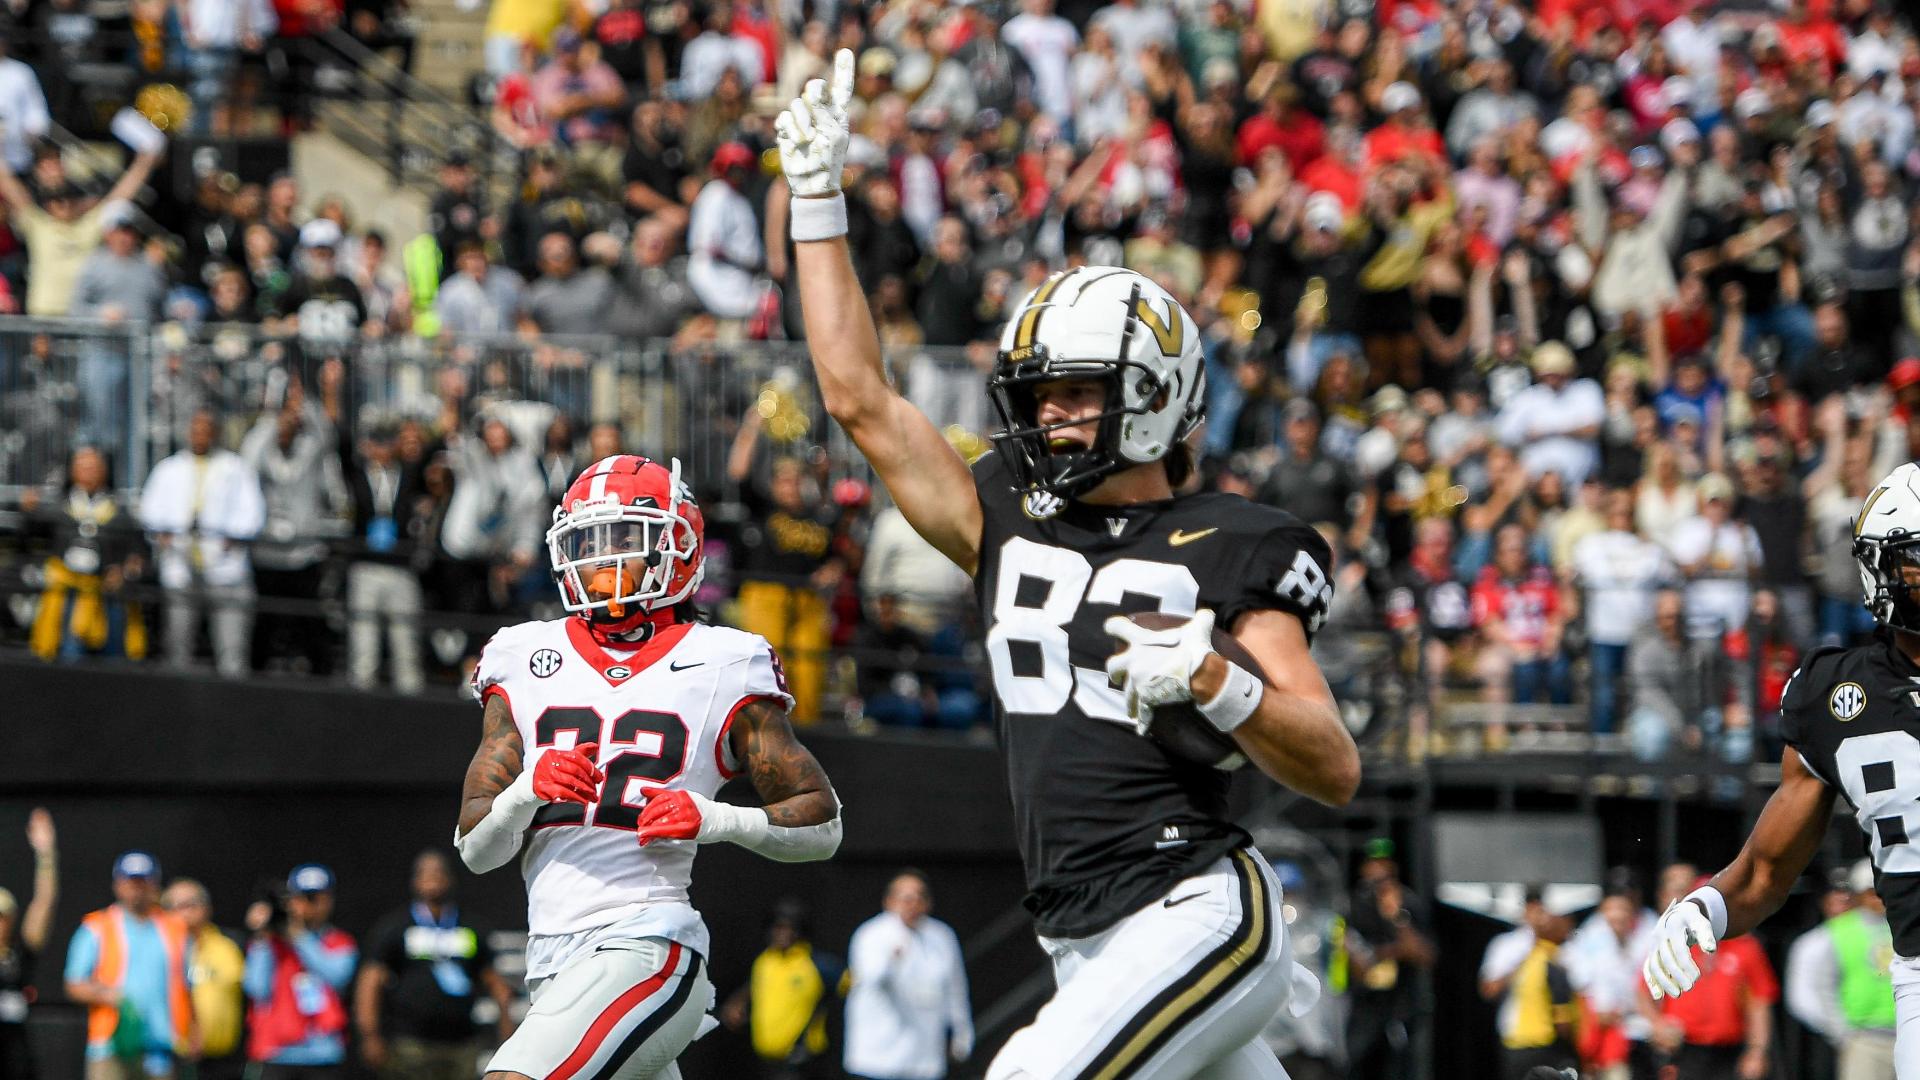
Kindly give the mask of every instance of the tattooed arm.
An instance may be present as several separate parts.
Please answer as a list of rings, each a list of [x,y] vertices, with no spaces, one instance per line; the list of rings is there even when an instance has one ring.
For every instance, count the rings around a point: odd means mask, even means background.
[[[506,699],[498,694],[488,696],[483,713],[483,739],[466,772],[455,845],[467,867],[480,874],[506,864],[518,851],[523,837],[542,801],[533,794],[531,771],[523,771],[523,744]]]
[[[762,697],[741,708],[729,733],[736,759],[744,763],[752,784],[763,803],[771,826],[806,826],[823,824],[838,817],[839,806],[825,772],[811,753],[799,742],[790,725],[787,710],[774,699]]]
[[[728,736],[736,757],[744,762],[754,787],[765,804],[764,808],[733,806],[684,790],[663,791],[650,798],[640,817],[638,835],[642,846],[657,840],[692,840],[700,843],[731,842],[779,862],[819,861],[833,856],[841,839],[840,805],[822,768],[792,733],[786,709],[771,697],[750,701],[736,717]]]

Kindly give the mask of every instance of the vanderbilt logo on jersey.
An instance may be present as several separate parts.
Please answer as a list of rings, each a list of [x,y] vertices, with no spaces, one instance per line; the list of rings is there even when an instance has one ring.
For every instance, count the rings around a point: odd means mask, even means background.
[[[1123,518],[1107,518],[1107,525],[1110,536],[1117,539],[1121,536],[1124,531],[1127,524],[1127,519]]]
[[[1023,514],[1034,520],[1046,520],[1056,515],[1064,508],[1065,502],[1061,497],[1050,492],[1036,491],[1028,493],[1022,503]]]
[[[1866,693],[1859,683],[1847,682],[1836,686],[1830,695],[1829,704],[1831,713],[1838,721],[1849,721],[1857,717],[1863,710],[1866,703]]]
[[[529,667],[532,674],[540,678],[549,678],[560,670],[564,657],[555,649],[540,649],[530,656]]]

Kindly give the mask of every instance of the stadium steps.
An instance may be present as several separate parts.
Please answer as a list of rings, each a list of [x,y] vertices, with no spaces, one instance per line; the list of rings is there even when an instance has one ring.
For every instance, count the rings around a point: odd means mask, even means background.
[[[355,226],[376,229],[387,237],[389,250],[397,254],[401,245],[427,228],[429,197],[425,189],[393,183],[388,169],[332,133],[323,116],[316,129],[296,137],[291,144],[291,168],[303,191],[314,197],[337,193],[346,197],[354,215]],[[344,106],[329,105],[322,113]]]

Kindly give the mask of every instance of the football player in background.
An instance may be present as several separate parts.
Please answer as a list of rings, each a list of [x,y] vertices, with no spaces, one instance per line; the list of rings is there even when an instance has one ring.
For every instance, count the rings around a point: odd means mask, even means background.
[[[1003,333],[989,388],[1006,429],[971,470],[922,412],[893,389],[846,241],[846,208],[839,188],[853,75],[851,53],[839,54],[831,87],[816,79],[776,122],[782,165],[789,182],[805,330],[826,407],[866,455],[912,527],[976,580],[1032,913],[1056,972],[1057,993],[994,1059],[987,1077],[1284,1077],[1258,1033],[1283,1005],[1309,1006],[1314,981],[1291,961],[1274,875],[1226,813],[1227,773],[1177,758],[1142,734],[1155,706],[1188,704],[1231,739],[1268,776],[1328,804],[1345,804],[1359,783],[1359,756],[1308,648],[1331,600],[1328,545],[1294,516],[1225,494],[1175,495],[1194,469],[1189,443],[1203,419],[1203,367],[1197,328],[1171,295],[1141,274],[1115,267],[1080,267],[1052,275],[1020,303]],[[1264,670],[1265,680],[1213,651],[1213,626],[1232,633]],[[1192,618],[1174,629],[1148,631],[1126,616],[1152,610]]]
[[[704,1028],[713,993],[703,962],[709,950],[707,929],[687,897],[696,844],[729,841],[780,862],[812,861],[831,857],[842,836],[838,802],[823,770],[790,731],[788,691],[777,656],[760,636],[695,621],[689,602],[703,575],[703,518],[679,472],[640,456],[605,457],[580,475],[564,495],[545,539],[567,617],[503,628],[489,641],[474,672],[474,689],[484,702],[483,739],[466,775],[455,847],[476,873],[499,868],[520,852],[529,900],[527,962],[531,1012],[489,1063],[488,1079],[678,1077],[675,1058]],[[723,782],[746,771],[766,808],[740,807],[713,801]]]
[[[1871,645],[1820,648],[1809,655],[1783,691],[1781,779],[1739,855],[1709,882],[1669,907],[1656,925],[1655,947],[1643,970],[1652,997],[1684,994],[1699,980],[1702,962],[1692,948],[1710,957],[1723,939],[1746,934],[1780,906],[1824,839],[1837,795],[1845,797],[1869,842],[1876,890],[1884,902],[1896,953],[1890,967],[1897,1008],[1895,1071],[1900,1080],[1920,1080],[1920,846],[1920,706],[1920,464],[1901,464],[1867,495],[1855,519],[1853,547],[1869,609],[1884,631]]]

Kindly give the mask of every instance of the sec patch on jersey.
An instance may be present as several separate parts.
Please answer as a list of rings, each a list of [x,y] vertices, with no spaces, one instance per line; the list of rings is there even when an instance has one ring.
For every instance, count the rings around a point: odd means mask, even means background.
[[[1148,727],[1148,736],[1172,756],[1183,761],[1230,771],[1246,765],[1246,758],[1233,738],[1215,726],[1190,701],[1157,707]],[[1223,630],[1215,629],[1212,636],[1213,649],[1223,657],[1247,670],[1271,685],[1259,663],[1241,643]],[[1171,629],[1189,622],[1188,616],[1154,612],[1145,612],[1129,616],[1130,620],[1149,630]]]
[[[1864,688],[1857,682],[1843,682],[1835,687],[1829,696],[1829,709],[1833,716],[1839,721],[1850,721],[1860,715],[1866,704],[1867,697]]]

